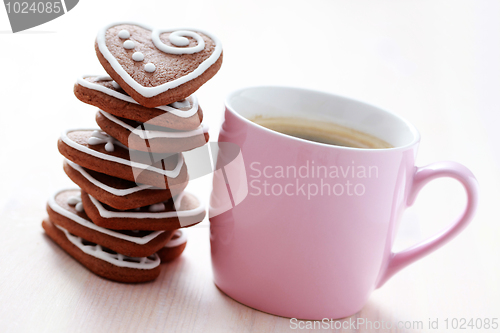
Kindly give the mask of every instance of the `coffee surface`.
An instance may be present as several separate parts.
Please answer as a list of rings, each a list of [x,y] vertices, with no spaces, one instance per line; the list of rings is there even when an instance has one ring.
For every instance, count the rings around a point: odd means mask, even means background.
[[[392,148],[393,146],[381,139],[372,135],[349,128],[335,123],[308,119],[304,118],[280,117],[266,117],[258,116],[250,120],[266,128],[288,135],[315,142],[332,145],[356,148],[368,148],[375,149]]]

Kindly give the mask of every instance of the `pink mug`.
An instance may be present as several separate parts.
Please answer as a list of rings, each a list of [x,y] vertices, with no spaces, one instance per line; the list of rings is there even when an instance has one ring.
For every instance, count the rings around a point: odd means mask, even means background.
[[[232,92],[227,98],[224,120],[218,141],[239,145],[241,151],[236,164],[224,160],[224,151],[219,152],[218,164],[227,166],[215,172],[210,207],[211,253],[215,284],[230,297],[248,306],[268,313],[291,318],[318,320],[325,318],[335,319],[352,315],[362,309],[372,291],[380,287],[398,271],[442,246],[463,230],[473,217],[478,201],[478,187],[476,179],[466,167],[454,162],[439,162],[423,167],[414,166],[420,135],[415,127],[397,115],[365,103],[323,92],[287,87],[251,87]],[[403,251],[394,253],[392,249],[400,218],[404,210],[413,203],[420,189],[430,181],[440,177],[450,177],[459,181],[467,192],[467,204],[461,217],[440,233]],[[272,131],[248,120],[259,115],[265,117],[297,117],[334,122],[373,135],[391,144],[395,148],[379,149],[364,149],[335,146],[309,141]],[[325,168],[337,172],[329,175],[324,172]]]

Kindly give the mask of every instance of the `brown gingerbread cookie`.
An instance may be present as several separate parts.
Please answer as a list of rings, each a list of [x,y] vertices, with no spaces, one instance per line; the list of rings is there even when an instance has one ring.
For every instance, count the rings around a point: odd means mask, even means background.
[[[172,153],[188,151],[204,145],[209,139],[208,128],[202,125],[196,129],[191,131],[181,131],[169,129],[153,125],[140,123],[122,118],[117,117],[99,109],[96,114],[96,122],[102,130],[131,149],[155,153]]]
[[[84,266],[95,274],[110,280],[127,283],[137,283],[150,281],[156,279],[159,275],[161,270],[159,257],[156,253],[147,257],[128,257],[94,243],[85,240],[80,237],[73,235],[63,228],[52,223],[48,218],[42,221],[42,226],[48,236],[65,251]]]
[[[74,93],[77,98],[84,102],[95,106],[109,113],[119,117],[153,125],[165,127],[180,130],[193,130],[199,127],[203,119],[203,113],[194,94],[181,101],[175,102],[169,105],[161,106],[154,108],[147,108],[139,104],[128,95],[111,77],[105,75],[103,76],[83,76],[78,78],[74,88]]]
[[[73,189],[60,191],[50,198],[47,204],[47,211],[51,222],[65,229],[72,234],[115,251],[121,254],[133,257],[146,257],[153,254],[166,245],[173,235],[173,231],[150,231],[128,230],[117,231],[103,228],[96,225],[89,219],[85,212],[81,203],[81,193],[79,189]]]
[[[187,183],[183,183],[177,187],[166,189],[160,189],[150,185],[139,184],[126,180],[114,177],[81,167],[75,163],[66,159],[63,163],[63,168],[69,178],[85,191],[100,201],[116,209],[126,210],[149,205],[167,200],[183,191]]]
[[[188,182],[187,168],[181,153],[168,155],[160,154],[153,154],[129,149],[125,146],[110,136],[98,130],[83,129],[85,130],[67,130],[63,132],[58,142],[58,146],[60,153],[73,162],[85,168],[116,177],[138,183],[151,185],[163,189],[176,188]]]
[[[187,236],[185,231],[181,229],[175,231],[170,241],[161,249],[157,253],[160,258],[161,263],[166,263],[174,260],[180,256],[184,250],[187,244]]]
[[[168,104],[185,99],[216,74],[222,63],[222,45],[215,36],[197,29],[154,29],[143,24],[125,23],[115,23],[107,26],[100,30],[96,39],[95,47],[98,58],[106,71],[135,101],[144,106],[150,108]]]
[[[205,208],[197,197],[184,191],[176,197],[164,202],[131,210],[123,211],[114,209],[100,202],[83,191],[81,196],[84,209],[89,218],[97,225],[106,228],[116,230],[166,230],[171,231],[177,229],[194,225],[201,222],[205,216]]]

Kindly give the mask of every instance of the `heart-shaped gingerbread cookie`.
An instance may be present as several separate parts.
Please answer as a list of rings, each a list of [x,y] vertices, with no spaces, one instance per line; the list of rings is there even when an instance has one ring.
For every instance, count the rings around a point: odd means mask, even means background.
[[[151,108],[172,103],[186,98],[217,73],[222,63],[222,46],[218,39],[214,36],[198,29],[154,29],[143,24],[131,23],[115,23],[105,27],[99,31],[95,45],[98,58],[106,71],[132,98],[145,107]]]

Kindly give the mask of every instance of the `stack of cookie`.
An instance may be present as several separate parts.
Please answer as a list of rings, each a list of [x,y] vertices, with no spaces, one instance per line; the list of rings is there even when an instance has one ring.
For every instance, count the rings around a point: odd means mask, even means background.
[[[185,234],[179,229],[200,223],[205,215],[205,208],[196,196],[184,191],[189,179],[182,152],[202,146],[208,141],[208,132],[202,123],[203,113],[193,93],[219,70],[222,62],[222,50],[219,40],[210,34],[199,30],[153,29],[144,25],[128,23],[116,23],[103,28],[98,34],[95,45],[98,58],[109,76],[81,76],[74,87],[75,96],[82,101],[97,107],[96,121],[101,129],[77,129],[64,131],[58,143],[59,152],[65,156],[64,171],[81,189],[62,190],[49,199],[47,207],[49,217],[41,223],[47,234],[68,253],[94,273],[109,279],[122,282],[143,282],[155,279],[160,273],[160,263],[172,260],[181,254],[186,244]]]

